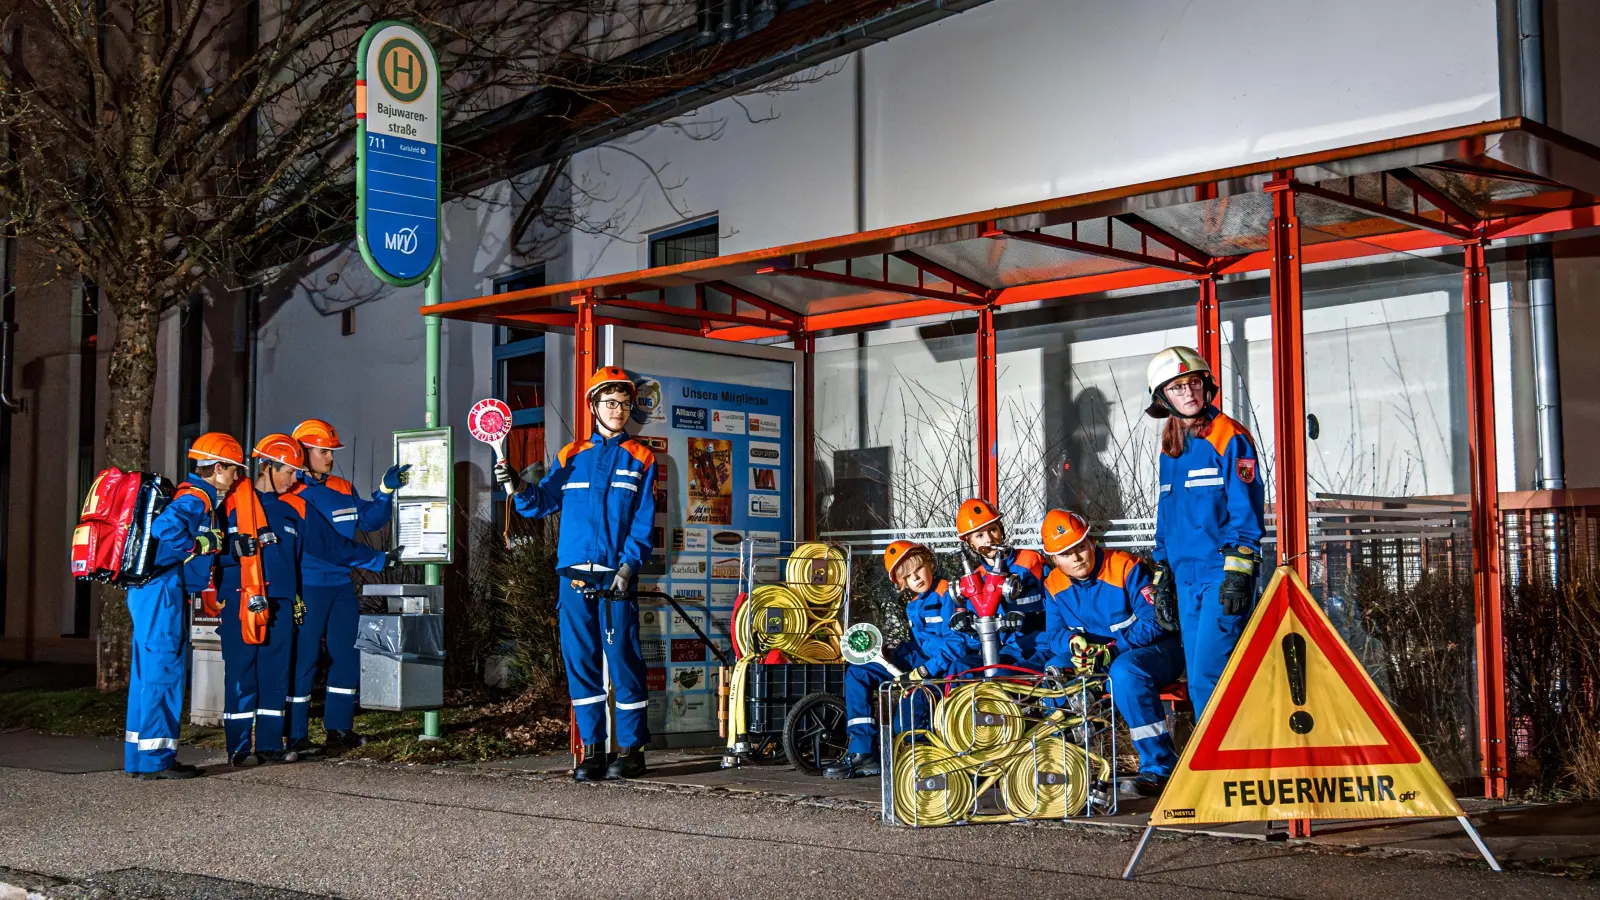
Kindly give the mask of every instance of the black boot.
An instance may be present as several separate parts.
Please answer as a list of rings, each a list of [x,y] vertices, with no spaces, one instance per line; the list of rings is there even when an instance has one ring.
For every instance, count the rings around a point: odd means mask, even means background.
[[[1142,797],[1151,798],[1159,797],[1164,789],[1168,781],[1168,776],[1150,772],[1141,772],[1133,781],[1134,790]]]
[[[578,782],[596,782],[605,779],[607,768],[607,755],[603,743],[583,746],[583,761],[576,766],[573,771],[573,779]]]
[[[873,753],[852,753],[824,769],[824,777],[839,780],[880,775],[881,768],[878,756]]]
[[[301,737],[294,741],[289,750],[297,755],[299,759],[303,760],[322,755],[326,748],[313,742],[307,737]]]
[[[153,780],[188,779],[197,777],[201,774],[201,770],[194,766],[174,761],[167,768],[155,772],[141,773],[134,776],[139,780]]]
[[[234,768],[250,768],[260,766],[262,761],[255,753],[247,752],[241,752],[233,755],[230,759],[230,765]]]
[[[361,747],[368,741],[367,737],[354,731],[328,730],[326,740],[326,752],[331,755]]]
[[[642,747],[620,748],[615,760],[611,762],[606,771],[605,777],[612,780],[642,777],[647,771]]]

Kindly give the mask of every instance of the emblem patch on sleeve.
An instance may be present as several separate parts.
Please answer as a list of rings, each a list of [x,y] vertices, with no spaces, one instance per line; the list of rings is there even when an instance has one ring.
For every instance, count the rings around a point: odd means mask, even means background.
[[[1153,585],[1147,585],[1140,589],[1140,595],[1145,599],[1147,603],[1154,606],[1155,598]]]
[[[1236,469],[1239,479],[1244,483],[1249,484],[1253,483],[1256,477],[1257,467],[1257,459],[1238,459],[1236,462]]]

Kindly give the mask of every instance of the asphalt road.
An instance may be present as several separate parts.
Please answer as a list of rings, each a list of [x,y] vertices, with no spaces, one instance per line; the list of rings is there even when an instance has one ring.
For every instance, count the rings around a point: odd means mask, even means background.
[[[116,772],[75,776],[0,767],[0,867],[110,885],[113,895],[231,898],[282,896],[284,890],[352,898],[431,897],[737,897],[1070,898],[1284,897],[1311,900],[1442,897],[1544,898],[1596,896],[1595,885],[1536,874],[1493,875],[1484,868],[1426,857],[1343,856],[1251,842],[1199,838],[1154,840],[1135,883],[1118,877],[1134,844],[1129,833],[1074,826],[988,826],[914,831],[884,827],[863,811],[702,791],[574,785],[559,779],[473,772],[316,763],[221,774],[185,782],[135,782]]]

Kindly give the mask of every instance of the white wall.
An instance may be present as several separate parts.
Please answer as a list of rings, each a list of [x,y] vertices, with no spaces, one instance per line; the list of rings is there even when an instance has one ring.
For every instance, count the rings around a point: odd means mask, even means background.
[[[572,168],[591,224],[604,223],[612,234],[575,236],[572,277],[600,276],[646,267],[648,233],[715,213],[722,230],[722,253],[735,252],[874,229],[1085,192],[1499,118],[1497,25],[1493,0],[1215,0],[1198,4],[1180,0],[997,0],[888,41],[815,74],[789,92],[722,101],[683,118],[579,155]],[[859,74],[865,104],[858,112],[854,82]],[[856,171],[859,117],[864,171]],[[858,213],[857,179],[866,202]]]

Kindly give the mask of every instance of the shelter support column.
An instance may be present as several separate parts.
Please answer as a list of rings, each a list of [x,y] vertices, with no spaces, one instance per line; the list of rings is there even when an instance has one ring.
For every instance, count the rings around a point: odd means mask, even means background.
[[[794,348],[802,354],[801,364],[804,383],[802,406],[802,420],[799,431],[801,441],[799,478],[795,480],[805,486],[801,503],[803,519],[801,533],[806,540],[817,540],[816,501],[817,485],[812,482],[816,471],[815,458],[815,336],[803,330],[795,332],[793,340]]]
[[[998,428],[996,349],[993,306],[980,310],[977,337],[977,458],[978,493],[981,498],[995,505],[999,503],[998,490],[997,432]]]
[[[573,424],[573,437],[574,441],[586,439],[593,429],[586,393],[586,384],[597,367],[597,339],[593,297],[591,292],[586,291],[574,301],[577,314],[574,325],[575,354]]]
[[[1276,540],[1279,564],[1292,566],[1304,580],[1307,576],[1309,542],[1306,474],[1305,386],[1303,343],[1303,301],[1301,277],[1301,234],[1290,173],[1281,173],[1265,187],[1274,202],[1269,234],[1270,300],[1274,394],[1274,420],[1276,424],[1275,481]],[[1288,824],[1290,837],[1302,838],[1311,836],[1310,820],[1291,820]]]
[[[1489,278],[1482,239],[1465,244],[1463,299],[1471,481],[1471,526],[1476,636],[1480,751],[1486,797],[1505,797],[1507,769],[1505,706],[1505,679],[1500,566],[1500,523],[1496,459]]]
[[[1216,405],[1221,407],[1221,392],[1222,361],[1220,316],[1215,275],[1207,275],[1197,282],[1199,297],[1196,307],[1197,349],[1213,370],[1219,389]]]

